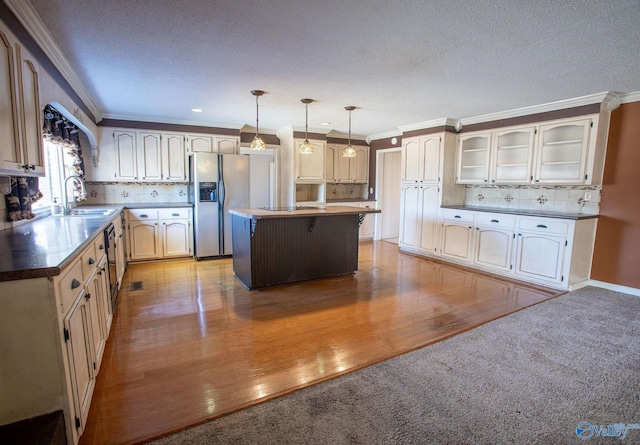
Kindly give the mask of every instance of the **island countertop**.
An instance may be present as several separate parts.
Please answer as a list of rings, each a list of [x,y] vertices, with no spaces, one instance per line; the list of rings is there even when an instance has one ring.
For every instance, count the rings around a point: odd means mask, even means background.
[[[348,206],[328,206],[326,207],[291,207],[269,208],[256,208],[234,209],[228,210],[231,214],[249,219],[289,218],[306,217],[320,217],[340,215],[358,214],[381,213],[381,210],[377,209]]]

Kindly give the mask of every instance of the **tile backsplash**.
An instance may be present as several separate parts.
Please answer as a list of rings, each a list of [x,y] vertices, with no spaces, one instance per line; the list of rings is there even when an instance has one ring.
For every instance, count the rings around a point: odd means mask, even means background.
[[[476,186],[468,185],[465,189],[465,206],[488,207],[517,210],[529,210],[589,214],[599,214],[601,195],[601,186],[490,186],[480,185]]]
[[[329,201],[333,200],[358,199],[366,199],[368,196],[368,184],[344,183],[326,183],[326,199]]]
[[[188,203],[188,182],[180,183],[152,183],[130,182],[92,182],[88,181],[86,184],[87,194],[86,204],[116,204],[139,203],[169,202]]]

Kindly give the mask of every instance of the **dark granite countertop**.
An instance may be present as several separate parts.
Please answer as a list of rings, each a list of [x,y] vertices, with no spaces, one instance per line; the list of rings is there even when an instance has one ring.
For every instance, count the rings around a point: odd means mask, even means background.
[[[123,208],[161,208],[192,207],[190,203],[130,203],[119,204],[84,206],[76,207],[80,209],[100,208],[115,209],[112,214],[105,216],[49,216],[38,218],[28,223],[9,229],[0,232],[0,281],[5,281],[56,276],[92,242],[96,236],[100,236],[109,223],[115,219]]]
[[[234,209],[228,210],[231,214],[250,219],[290,218],[305,217],[326,217],[349,214],[357,214],[380,213],[382,211],[373,209],[348,206],[309,207],[303,207],[290,207],[274,208],[270,209],[266,208],[256,208]]]
[[[510,209],[486,207],[480,207],[460,205],[442,205],[441,208],[462,210],[471,211],[486,212],[517,215],[523,216],[542,217],[577,220],[598,218],[600,215],[594,215],[574,213],[548,212],[543,211]]]

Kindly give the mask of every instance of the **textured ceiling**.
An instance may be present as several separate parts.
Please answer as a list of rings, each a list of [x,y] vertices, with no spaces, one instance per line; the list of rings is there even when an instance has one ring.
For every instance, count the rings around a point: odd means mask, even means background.
[[[321,128],[320,121],[332,122],[327,128],[346,133],[348,128],[347,104],[358,107],[352,114],[352,132],[363,136],[395,130],[400,126],[446,117],[463,118],[563,100],[608,91],[624,93],[640,91],[640,0],[513,0],[509,1],[341,0],[206,1],[200,0],[30,0],[44,23],[84,84],[104,117],[234,127],[255,124],[255,100],[249,90],[261,89],[267,92],[260,100],[260,128],[272,133],[284,126],[304,127],[304,106],[299,100],[308,97],[319,101],[309,106],[309,128]],[[193,107],[204,108],[204,114],[190,112]]]

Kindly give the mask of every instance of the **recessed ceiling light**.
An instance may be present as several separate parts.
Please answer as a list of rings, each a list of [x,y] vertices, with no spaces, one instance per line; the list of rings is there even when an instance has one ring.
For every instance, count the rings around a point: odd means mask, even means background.
[[[326,126],[332,124],[329,122],[321,122],[320,125]]]
[[[200,113],[204,111],[203,109],[199,108],[192,108],[192,110],[191,111],[196,113]]]

